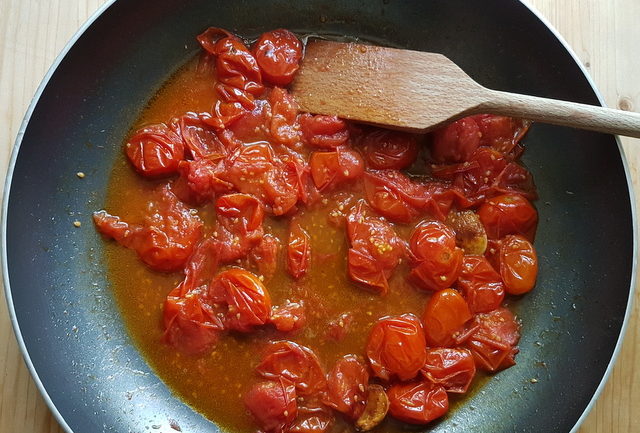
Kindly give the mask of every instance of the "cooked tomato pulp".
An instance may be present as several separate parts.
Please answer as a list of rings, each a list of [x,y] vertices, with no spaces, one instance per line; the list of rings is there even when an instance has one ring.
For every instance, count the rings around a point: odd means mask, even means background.
[[[279,212],[277,199],[267,207],[262,228],[280,243],[273,273],[265,277],[260,274],[260,258],[252,262],[242,258],[220,265],[214,274],[240,267],[247,269],[264,284],[273,307],[302,303],[304,326],[292,331],[278,331],[272,323],[248,325],[225,319],[224,330],[203,350],[191,351],[166,342],[166,297],[186,278],[181,267],[162,260],[162,256],[139,257],[129,242],[127,250],[114,242],[106,245],[108,269],[116,298],[131,336],[161,378],[192,407],[230,431],[252,432],[261,427],[251,413],[252,403],[272,391],[254,387],[266,379],[255,373],[271,342],[286,340],[312,349],[326,374],[337,368],[360,368],[358,362],[343,356],[355,354],[373,383],[379,383],[391,402],[387,418],[375,428],[379,431],[401,431],[410,423],[424,424],[446,412],[447,397],[466,392],[476,368],[494,371],[510,366],[517,351],[517,326],[509,312],[501,308],[505,292],[519,295],[531,289],[535,278],[504,286],[503,281],[531,271],[536,256],[530,244],[538,218],[528,201],[535,194],[527,171],[515,162],[521,149],[518,143],[528,124],[511,119],[479,116],[472,120],[464,119],[430,136],[409,136],[410,145],[393,143],[383,130],[350,125],[350,141],[342,144],[362,157],[365,172],[352,179],[346,169],[322,186],[324,171],[313,173],[315,186],[321,190],[316,198]],[[208,112],[220,95],[215,88],[216,73],[199,59],[189,62],[153,97],[132,129],[137,130],[189,113]],[[114,167],[105,208],[125,222],[140,223],[149,217],[149,203],[163,186],[176,181],[169,165],[161,164],[153,173],[138,165],[135,171],[124,153]],[[374,332],[386,332],[393,324],[379,320],[387,315],[418,327],[418,345],[397,366],[385,359],[385,347],[374,349]],[[191,215],[197,215],[203,221],[197,239],[219,237],[221,215],[213,198],[187,206]],[[391,271],[366,278],[349,268],[350,254],[356,255],[358,242],[372,249],[378,263],[392,261]],[[333,432],[351,428],[362,411],[328,403]],[[305,146],[295,149],[305,160],[317,158],[321,167],[330,167],[333,149],[315,147],[307,137]],[[427,190],[412,190],[415,184],[427,185],[432,183],[449,192],[448,205],[423,203],[419,196]],[[257,124],[245,122],[242,145],[276,146]],[[259,65],[272,73],[270,81],[284,86],[296,69],[275,70],[256,48]],[[373,219],[398,236],[378,242],[359,226]],[[287,250],[295,233],[308,235],[307,256],[302,251],[292,263]],[[428,397],[431,411],[410,412],[403,398],[408,394]],[[276,32],[258,42],[287,48],[284,54],[295,55],[295,43]],[[458,363],[454,380],[442,368],[443,359]],[[390,185],[409,197],[393,201],[385,194]],[[298,388],[297,406],[305,407],[306,391]],[[286,420],[272,432],[292,423]],[[482,186],[494,182],[490,192]]]

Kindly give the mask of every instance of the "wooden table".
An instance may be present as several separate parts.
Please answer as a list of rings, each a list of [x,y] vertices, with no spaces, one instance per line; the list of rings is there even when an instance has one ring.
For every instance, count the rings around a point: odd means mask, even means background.
[[[27,107],[39,83],[54,59],[81,24],[102,4],[105,0],[0,0],[0,174],[3,181],[13,142]],[[640,111],[640,0],[529,0],[559,31],[569,42],[594,79],[609,106]],[[0,399],[0,433],[29,433],[62,432],[38,392],[25,366],[10,325],[4,298],[0,295]],[[625,339],[616,365],[602,394],[580,430],[581,433],[640,432],[640,419],[637,415],[640,405],[640,290],[636,290],[636,299]],[[637,171],[640,163],[640,140],[622,139],[636,189],[640,192],[640,178]]]

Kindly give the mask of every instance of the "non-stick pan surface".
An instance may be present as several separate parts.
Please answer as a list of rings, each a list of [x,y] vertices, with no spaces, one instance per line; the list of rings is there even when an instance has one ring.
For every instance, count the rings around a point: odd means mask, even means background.
[[[147,100],[171,73],[199,50],[193,37],[209,25],[223,27],[248,36],[281,26],[302,33],[347,35],[394,46],[444,53],[482,84],[493,88],[594,104],[600,102],[582,70],[553,32],[519,1],[496,0],[368,1],[218,0],[132,0],[113,3],[82,34],[64,56],[40,93],[17,142],[4,205],[3,238],[5,284],[16,331],[37,383],[67,429],[78,433],[108,431],[120,432],[167,431],[174,421],[185,432],[214,432],[218,428],[176,399],[140,356],[123,327],[103,261],[103,242],[90,221],[91,212],[102,207],[110,174],[127,131]],[[541,267],[537,289],[513,305],[524,324],[517,365],[500,373],[437,424],[428,427],[432,431],[489,431],[564,432],[572,429],[589,404],[608,367],[620,337],[633,279],[634,233],[630,192],[619,145],[613,136],[537,124],[530,131],[524,160],[535,176],[541,198],[537,204],[541,216],[536,244]],[[80,170],[88,175],[80,181],[74,174]],[[78,229],[71,223],[77,219],[83,223]]]

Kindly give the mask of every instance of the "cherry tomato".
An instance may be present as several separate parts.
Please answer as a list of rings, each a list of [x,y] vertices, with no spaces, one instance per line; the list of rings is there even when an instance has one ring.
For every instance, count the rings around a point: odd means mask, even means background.
[[[218,137],[215,131],[208,125],[195,113],[189,112],[181,116],[171,120],[171,128],[176,134],[180,135],[185,146],[185,151],[191,159],[197,160],[204,158],[210,159],[215,161],[224,157],[227,153],[226,149]]]
[[[216,72],[219,83],[241,90],[252,96],[258,96],[263,92],[264,88],[262,80],[261,72],[256,60],[248,49],[238,38],[233,36],[220,38],[215,44],[213,54],[216,55]]]
[[[178,164],[184,157],[184,146],[181,138],[168,127],[164,124],[158,124],[145,127],[137,131],[126,143],[126,153],[130,161],[134,167],[142,176],[153,177],[165,176],[173,174],[177,171]]]
[[[488,237],[494,239],[500,239],[509,234],[521,234],[531,240],[533,239],[538,219],[537,212],[528,200],[517,194],[504,194],[487,200],[478,210],[479,216],[486,230]]]
[[[463,330],[464,324],[472,318],[471,314],[465,300],[456,290],[450,289],[446,289],[435,293],[429,300],[426,306],[423,318],[426,340],[430,346],[448,347],[453,346],[456,342],[456,338]]]
[[[327,152],[312,152],[310,159],[310,165],[312,178],[315,185],[320,191],[326,191],[332,189],[341,184],[361,177],[364,171],[364,167],[362,158],[358,152],[340,148],[335,151]]]
[[[302,328],[306,321],[304,302],[302,301],[295,302],[287,301],[286,303],[280,306],[274,306],[271,313],[270,322],[275,326],[278,331],[285,332],[289,332],[298,330]]]
[[[163,340],[185,352],[195,354],[202,353],[211,348],[217,341],[220,333],[224,328],[224,324],[217,313],[207,292],[198,290],[203,284],[208,284],[218,264],[219,243],[213,239],[207,238],[199,242],[184,269],[185,277],[183,281],[169,293],[164,304],[163,318],[165,330]]]
[[[119,217],[110,215],[104,211],[95,212],[92,217],[99,232],[115,240],[122,246],[135,250],[142,261],[154,270],[165,272],[173,272],[181,269],[187,261],[202,234],[202,222],[198,216],[191,213],[189,208],[180,202],[168,186],[164,186],[158,192],[154,193],[158,198],[148,202],[143,224],[129,224],[123,221]]]
[[[349,139],[349,131],[345,121],[335,116],[317,115],[313,115],[306,113],[301,115],[299,120],[301,127],[303,138],[309,145],[325,149],[334,149],[347,143]]]
[[[290,83],[299,67],[299,63],[302,57],[302,44],[294,34],[287,30],[283,29],[278,29],[270,32],[263,33],[253,48],[253,53],[265,79],[274,85],[285,86]]]
[[[287,262],[288,266],[287,268],[289,272],[295,279],[299,279],[307,273],[308,268],[310,261],[311,248],[310,245],[310,237],[306,231],[296,222],[292,222],[290,227]]]
[[[488,312],[498,308],[501,304],[505,295],[505,288],[500,275],[491,265],[487,259],[483,256],[464,256],[463,261],[462,269],[456,285],[462,290],[470,311],[473,313]]]
[[[458,277],[462,266],[463,253],[461,249],[456,246],[455,233],[443,223],[436,221],[428,221],[418,225],[412,234],[410,240],[410,248],[415,264],[408,277],[422,288],[435,291],[450,287]]]
[[[324,433],[329,432],[334,422],[334,418],[332,410],[323,405],[309,406],[309,402],[305,402],[305,406],[300,406],[298,409],[298,416],[287,432],[290,433]]]
[[[204,123],[214,128],[219,132],[224,130],[246,114],[247,110],[238,102],[225,102],[217,100],[213,108],[213,113],[201,113],[199,116]]]
[[[427,198],[427,193],[420,185],[413,182],[405,175],[399,171],[395,170],[385,170],[383,171],[367,171],[364,176],[364,182],[366,198],[371,207],[383,216],[394,222],[401,223],[409,223],[415,219],[420,214],[420,209],[425,206]]]
[[[326,388],[326,380],[325,375],[316,356],[311,349],[290,341],[277,341],[269,344],[261,362],[255,369],[259,374],[268,379],[274,379],[282,376],[295,384],[298,394],[304,396],[314,394],[323,390]]]
[[[214,236],[221,241],[223,245],[220,258],[221,263],[228,263],[245,257],[251,249],[259,244],[263,237],[264,231],[262,225],[264,214],[261,203],[252,195],[236,193],[221,196],[216,200],[217,228]]]
[[[351,325],[354,319],[354,315],[349,312],[340,314],[337,319],[330,320],[327,324],[327,336],[332,339],[336,341],[342,341],[350,331]]]
[[[413,314],[405,314],[398,316],[384,317],[376,322],[371,331],[367,342],[366,353],[375,376],[388,381],[392,376],[396,376],[401,380],[405,381],[414,378],[418,372],[424,365],[426,357],[426,349],[425,336],[421,322]]]
[[[480,145],[481,131],[478,125],[474,119],[470,117],[466,117],[456,121],[434,132],[431,153],[434,160],[441,163],[456,163],[468,161],[479,146]]]
[[[247,109],[243,108],[242,113],[226,127],[241,144],[247,143],[264,142],[269,141],[271,137],[268,132],[269,126],[272,115],[271,108],[269,102],[265,100],[260,99],[252,102],[253,107]]]
[[[284,433],[297,417],[297,406],[295,386],[291,382],[284,378],[279,378],[273,381],[265,381],[254,384],[244,397],[244,404],[252,415],[256,422],[265,433]]]
[[[202,47],[207,53],[211,55],[215,55],[219,54],[216,48],[216,42],[221,39],[227,37],[232,38],[236,38],[231,33],[221,28],[209,27],[203,33],[199,34],[196,38]]]
[[[486,371],[494,372],[515,365],[515,356],[519,351],[516,346],[520,337],[520,326],[513,315],[508,309],[501,307],[491,312],[477,314],[470,326],[476,330],[464,344],[472,352],[477,367]]]
[[[367,208],[363,200],[360,200],[347,216],[347,232],[351,247],[348,252],[347,262],[349,275],[352,280],[364,284],[369,288],[384,295],[388,290],[388,280],[403,254],[404,250],[402,243],[386,220],[368,215]]]
[[[270,92],[269,101],[272,111],[272,115],[270,125],[270,132],[272,139],[276,142],[290,147],[300,142],[301,135],[300,130],[300,126],[297,121],[298,107],[293,97],[284,89],[277,87]]]
[[[426,424],[444,415],[448,410],[448,397],[444,387],[425,381],[414,382],[395,384],[388,391],[388,395],[390,404],[389,409],[389,413],[398,420],[412,424]]]
[[[418,153],[418,140],[417,135],[377,128],[364,135],[361,139],[365,161],[369,167],[376,169],[396,169],[400,170],[408,167],[416,160]]]
[[[265,234],[259,244],[250,251],[249,256],[251,261],[263,277],[265,281],[269,281],[275,273],[277,266],[278,253],[280,246],[280,241],[274,236],[270,234]]]
[[[325,404],[355,420],[360,416],[364,409],[369,376],[365,365],[358,360],[356,356],[352,355],[346,355],[337,361],[333,369],[328,373],[327,380],[327,392],[323,400]]]
[[[180,176],[174,183],[172,189],[177,196],[184,202],[195,205],[201,205],[214,200],[217,194],[224,194],[232,191],[233,185],[223,179],[225,171],[224,160],[215,161],[205,158],[192,161],[180,161],[178,168]]]
[[[507,293],[514,295],[520,295],[530,291],[535,286],[538,270],[538,262],[536,253],[534,247],[528,240],[521,236],[517,235],[509,235],[503,239],[499,251],[500,271]]]
[[[253,327],[265,324],[269,320],[271,311],[271,301],[268,291],[258,277],[252,273],[240,268],[232,268],[218,274],[211,283],[210,291],[214,300],[223,302],[228,306],[224,325],[229,329],[245,332],[251,331]]]
[[[508,194],[515,193],[521,195],[530,200],[534,200],[538,198],[532,174],[522,166],[516,163],[512,162],[507,165],[496,179],[493,188],[496,193]]]
[[[469,350],[458,348],[431,348],[427,350],[426,364],[421,371],[427,380],[437,385],[443,386],[447,392],[456,393],[466,393],[476,373],[476,368],[472,354]]]
[[[531,122],[529,121],[502,116],[487,114],[472,116],[478,126],[481,133],[481,137],[480,141],[482,146],[489,146],[502,153],[509,153],[524,136],[530,127]]]

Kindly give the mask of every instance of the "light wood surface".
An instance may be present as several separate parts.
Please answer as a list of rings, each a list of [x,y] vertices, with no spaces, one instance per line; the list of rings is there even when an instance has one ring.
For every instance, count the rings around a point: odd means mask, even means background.
[[[39,83],[56,56],[78,28],[102,4],[104,0],[0,0],[0,178],[4,178],[12,145],[26,109]],[[571,45],[592,76],[609,106],[636,111],[640,110],[640,12],[640,0],[529,0],[559,31]],[[3,297],[0,301],[0,433],[57,433],[62,431],[48,410],[29,375],[18,349],[9,321],[5,302]],[[640,291],[636,289],[636,302],[619,358],[603,392],[580,430],[581,433],[640,433],[640,418],[637,413],[640,409]],[[640,191],[638,168],[640,161],[640,139],[622,139],[636,190]],[[614,249],[602,254],[616,254]]]

